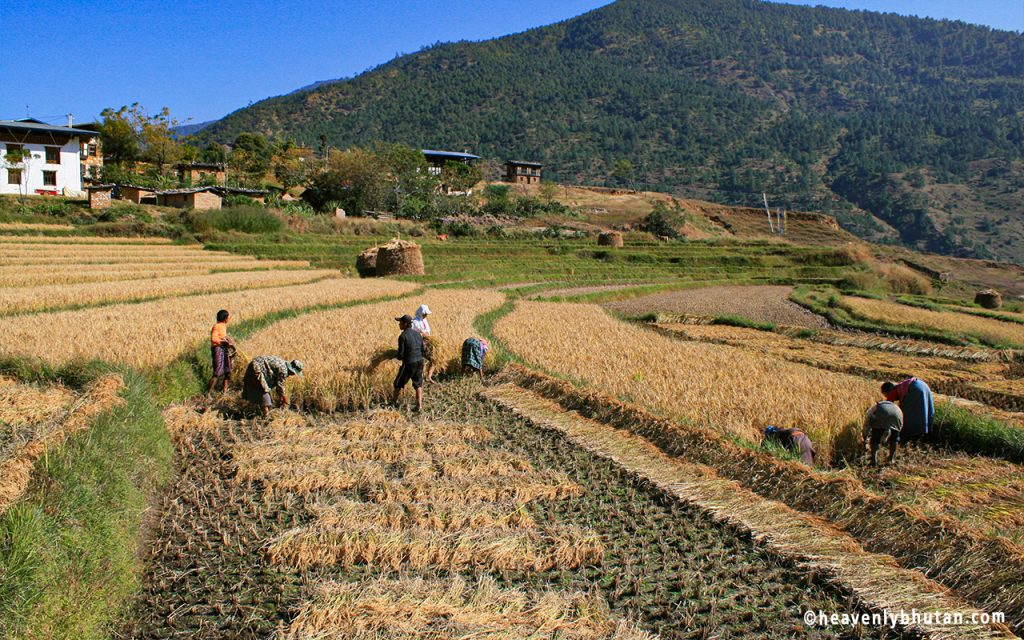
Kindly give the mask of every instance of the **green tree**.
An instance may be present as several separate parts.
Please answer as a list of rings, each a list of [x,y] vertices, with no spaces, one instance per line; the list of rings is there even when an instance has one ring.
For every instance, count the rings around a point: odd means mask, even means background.
[[[462,162],[448,161],[444,165],[440,177],[440,182],[447,192],[453,192],[462,193],[470,191],[483,177],[482,171],[474,165]]]
[[[538,195],[545,205],[551,205],[557,195],[558,187],[556,183],[549,181],[542,181],[538,189]]]
[[[629,187],[631,189],[635,189],[636,170],[634,164],[629,159],[620,159],[615,164],[612,172],[611,177],[616,180],[618,184]]]
[[[242,175],[244,183],[257,183],[261,182],[270,169],[274,152],[272,145],[264,136],[256,133],[243,132],[236,137],[228,160],[237,173]]]
[[[31,164],[34,157],[31,151],[23,147],[11,149],[11,145],[7,145],[2,158],[4,166],[9,170],[15,170],[20,171],[19,192],[22,205],[26,202],[28,175],[31,169]]]
[[[305,147],[298,147],[293,142],[284,145],[276,152],[272,159],[271,166],[274,176],[286,190],[290,188],[304,184],[316,166],[316,157],[312,150]]]
[[[303,198],[318,210],[323,210],[329,202],[337,202],[349,213],[359,215],[366,210],[375,210],[381,207],[388,195],[389,187],[386,167],[377,154],[371,151],[357,148],[346,151],[331,150],[325,166],[312,179],[309,188],[303,193]]]

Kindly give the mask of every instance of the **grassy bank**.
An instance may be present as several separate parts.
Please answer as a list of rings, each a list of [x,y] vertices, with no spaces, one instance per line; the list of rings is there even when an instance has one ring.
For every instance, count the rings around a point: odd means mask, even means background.
[[[998,420],[972,413],[966,409],[947,402],[936,403],[935,429],[938,440],[943,444],[959,451],[1001,458],[1016,463],[1024,463],[1024,429],[1010,425]]]
[[[124,404],[99,417],[90,428],[78,433],[38,461],[27,495],[0,517],[0,635],[6,638],[106,638],[121,606],[136,589],[141,568],[137,553],[139,532],[142,527],[148,501],[171,473],[172,447],[153,395],[153,385],[139,374],[125,370]],[[89,376],[82,372],[101,369],[97,366],[48,371],[24,364],[21,368],[28,378],[85,381]],[[15,369],[9,361],[4,370]]]

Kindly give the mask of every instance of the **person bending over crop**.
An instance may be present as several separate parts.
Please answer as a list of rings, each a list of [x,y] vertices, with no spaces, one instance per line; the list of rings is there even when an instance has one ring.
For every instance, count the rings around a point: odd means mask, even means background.
[[[463,342],[461,360],[463,373],[468,373],[477,372],[483,381],[483,364],[488,348],[488,342],[484,339],[479,339],[472,337]]]
[[[925,382],[915,377],[910,377],[897,384],[886,382],[882,384],[881,391],[886,400],[898,403],[903,415],[903,427],[901,436],[903,440],[920,438],[930,434],[935,417],[934,403],[931,391]]]
[[[765,439],[776,443],[791,451],[799,453],[801,462],[809,466],[813,465],[815,452],[812,442],[803,430],[796,428],[782,429],[769,425],[765,430]]]
[[[888,400],[884,400],[873,405],[866,415],[863,428],[863,437],[866,445],[870,445],[870,466],[877,466],[877,452],[879,445],[884,441],[888,442],[889,454],[889,464],[894,464],[904,422],[904,416],[899,406]]]
[[[287,406],[289,402],[285,385],[288,377],[294,375],[302,375],[303,363],[298,360],[286,361],[280,357],[266,355],[255,357],[249,364],[246,370],[243,382],[243,398],[249,402],[258,405],[262,415],[267,415],[274,405],[273,394],[276,390],[280,398],[280,406]]]
[[[231,316],[227,310],[219,310],[216,316],[216,321],[211,331],[211,350],[213,374],[209,382],[207,396],[211,395],[218,380],[222,380],[222,394],[227,391],[228,382],[232,369],[232,360],[234,353],[234,342],[227,332],[227,327]]]
[[[413,320],[408,314],[394,319],[399,322],[402,332],[398,339],[398,350],[397,357],[402,363],[394,382],[393,403],[397,405],[401,391],[407,383],[411,381],[416,394],[416,404],[415,411],[420,412],[422,408],[422,394],[424,359],[423,348],[423,336],[413,328]]]

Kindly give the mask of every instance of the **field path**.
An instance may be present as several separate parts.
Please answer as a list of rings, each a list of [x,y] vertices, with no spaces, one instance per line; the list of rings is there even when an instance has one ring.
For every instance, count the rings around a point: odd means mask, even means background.
[[[652,483],[665,493],[708,514],[713,519],[748,532],[750,536],[781,556],[794,560],[805,569],[822,573],[853,594],[862,605],[873,612],[922,610],[964,613],[965,618],[981,613],[920,573],[899,567],[892,557],[864,551],[854,539],[819,520],[747,491],[734,482],[718,477],[709,467],[681,462],[667,456],[648,441],[567,411],[556,403],[511,384],[485,389],[481,395],[540,427],[560,432],[575,444],[597,456],[612,460],[632,473]],[[906,625],[907,629],[929,638],[1015,638],[1008,630],[979,625],[947,626],[921,623]]]
[[[728,285],[654,294],[629,299],[609,302],[602,305],[608,309],[631,316],[653,313],[709,316],[734,315],[761,322],[817,328],[828,327],[825,319],[802,308],[789,300],[793,286],[780,286]]]

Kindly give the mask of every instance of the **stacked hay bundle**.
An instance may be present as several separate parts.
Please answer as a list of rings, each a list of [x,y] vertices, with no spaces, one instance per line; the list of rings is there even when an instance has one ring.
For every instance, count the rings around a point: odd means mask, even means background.
[[[356,261],[356,269],[360,277],[372,277],[376,275],[377,265],[377,259],[379,248],[376,246],[365,250],[358,255]]]
[[[403,275],[425,275],[425,270],[420,246],[411,241],[406,241],[396,238],[378,249],[376,260],[376,276]]]
[[[1002,305],[1002,301],[1001,294],[997,291],[993,289],[986,289],[976,293],[974,300],[975,303],[987,309],[999,309]]]
[[[606,231],[599,234],[598,239],[598,246],[607,246],[615,248],[619,248],[624,246],[624,238],[622,233],[618,231]]]

